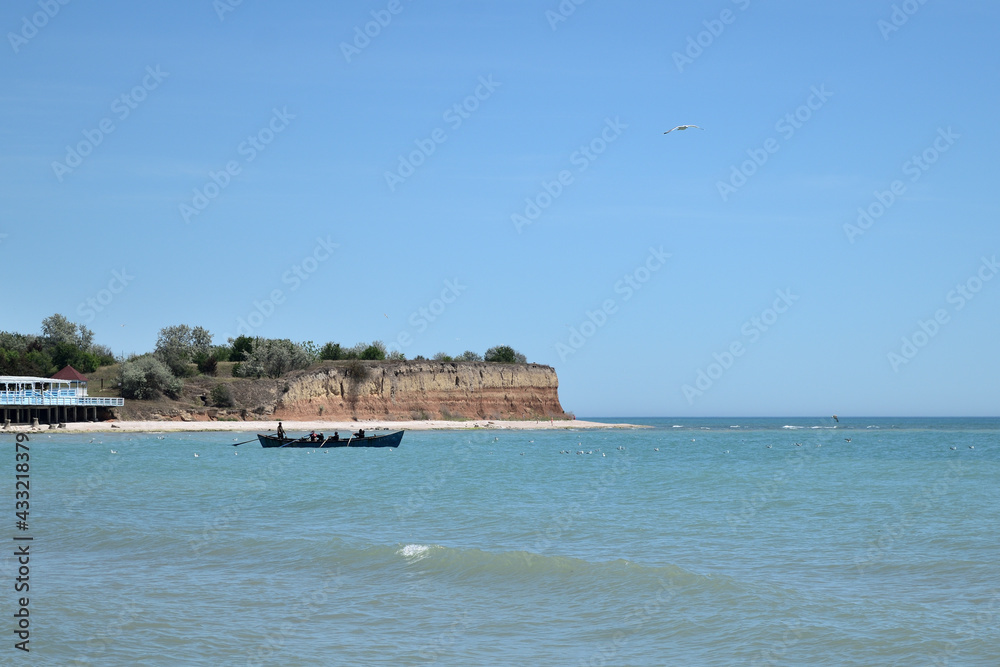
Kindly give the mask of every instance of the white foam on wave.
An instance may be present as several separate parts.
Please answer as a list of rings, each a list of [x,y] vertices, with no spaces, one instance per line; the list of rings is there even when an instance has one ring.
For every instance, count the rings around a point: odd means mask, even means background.
[[[676,428],[683,428],[683,426],[681,425],[674,425],[671,427]]]
[[[397,554],[409,559],[420,559],[427,556],[432,547],[427,545],[409,544],[397,551]]]
[[[800,429],[804,427],[792,425],[785,425],[781,428],[786,429]]]

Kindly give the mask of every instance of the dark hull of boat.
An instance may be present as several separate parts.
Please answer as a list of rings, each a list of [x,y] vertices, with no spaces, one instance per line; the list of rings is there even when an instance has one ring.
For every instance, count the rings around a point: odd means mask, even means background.
[[[288,447],[317,449],[322,448],[353,447],[399,447],[404,431],[397,431],[392,433],[367,435],[363,438],[350,437],[337,440],[328,437],[322,443],[288,437],[282,438],[266,434],[258,434],[258,438],[262,446],[266,448],[275,448]]]

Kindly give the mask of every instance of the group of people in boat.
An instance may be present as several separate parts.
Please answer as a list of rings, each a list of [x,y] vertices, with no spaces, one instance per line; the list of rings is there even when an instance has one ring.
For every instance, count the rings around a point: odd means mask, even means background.
[[[318,433],[311,431],[308,437],[310,442],[324,443],[326,440],[323,433]],[[280,439],[284,439],[286,435],[282,424],[279,420],[277,428],[277,437]],[[359,429],[359,431],[353,434],[351,438],[365,438],[365,433],[364,429]],[[340,440],[339,432],[335,431],[332,437],[328,439],[334,443]]]

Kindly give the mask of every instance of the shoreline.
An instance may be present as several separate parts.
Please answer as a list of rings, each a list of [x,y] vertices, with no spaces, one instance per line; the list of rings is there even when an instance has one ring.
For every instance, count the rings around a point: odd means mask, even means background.
[[[362,428],[366,430],[572,430],[583,429],[626,429],[645,428],[644,426],[624,423],[608,423],[577,420],[545,421],[512,421],[490,420],[458,421],[431,420],[391,421],[295,421],[281,420],[286,431],[319,431],[330,434],[334,431],[352,432]],[[262,421],[117,421],[95,422],[67,422],[65,428],[50,428],[46,425],[36,428],[26,425],[12,425],[5,429],[0,429],[0,433],[45,433],[49,435],[59,433],[122,432],[271,432],[277,429],[278,420]]]

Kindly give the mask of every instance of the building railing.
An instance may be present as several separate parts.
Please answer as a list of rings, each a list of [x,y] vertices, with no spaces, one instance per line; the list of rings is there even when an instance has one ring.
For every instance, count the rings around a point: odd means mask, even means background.
[[[118,397],[95,397],[77,396],[74,391],[70,396],[63,392],[48,392],[22,391],[18,392],[0,392],[0,406],[20,405],[43,406],[123,406],[125,399]]]

